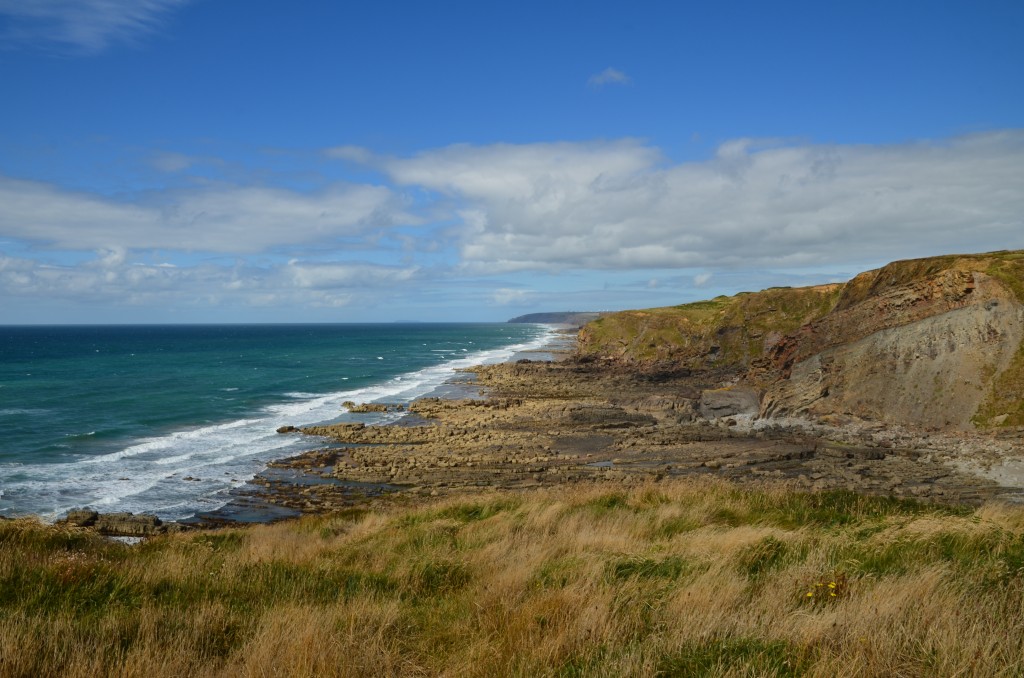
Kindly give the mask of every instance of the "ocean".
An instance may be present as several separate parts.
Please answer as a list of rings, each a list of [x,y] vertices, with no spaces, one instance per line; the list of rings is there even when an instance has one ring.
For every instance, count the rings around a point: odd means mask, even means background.
[[[443,387],[458,368],[507,360],[518,352],[540,349],[554,337],[548,326],[509,324],[382,324],[0,327],[0,516],[35,514],[51,521],[73,508],[154,513],[166,520],[179,520],[225,505],[230,492],[258,474],[267,462],[323,446],[322,439],[275,433],[278,426],[348,421],[386,424],[402,414],[349,414],[342,406],[343,401],[406,403]]]

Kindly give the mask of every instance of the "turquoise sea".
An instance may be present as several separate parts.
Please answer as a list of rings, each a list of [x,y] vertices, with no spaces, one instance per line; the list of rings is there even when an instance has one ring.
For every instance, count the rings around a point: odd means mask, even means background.
[[[350,420],[380,422],[395,419],[401,414],[347,415],[342,402],[408,402],[438,388],[461,367],[506,360],[518,352],[542,347],[554,336],[546,326],[507,324],[335,324],[331,325],[69,326],[0,327],[0,515],[37,514],[52,520],[72,508],[89,506],[102,511],[153,512],[165,519],[182,519],[226,504],[230,490],[247,482],[270,461],[323,445],[317,438],[276,434],[276,427]]]

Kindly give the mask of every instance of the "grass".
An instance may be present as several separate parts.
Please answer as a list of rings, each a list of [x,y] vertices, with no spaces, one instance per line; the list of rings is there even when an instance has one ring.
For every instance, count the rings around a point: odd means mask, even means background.
[[[30,520],[0,521],[0,675],[6,676],[399,676],[644,676],[1023,675],[1024,659],[1024,508],[993,505],[971,509],[835,492],[803,494],[781,486],[738,486],[710,478],[626,488],[603,486],[442,499],[411,507],[353,511],[274,525],[170,535],[131,548],[81,531],[46,526]]]
[[[624,356],[637,361],[668,360],[693,368],[710,366],[740,368],[763,356],[771,336],[781,336],[827,314],[834,306],[842,290],[841,284],[801,288],[772,288],[756,293],[745,293],[668,307],[610,313],[586,325],[581,334],[580,350],[584,354]]]
[[[973,418],[974,423],[980,426],[1024,426],[1024,343],[1021,343],[1007,368],[992,382],[991,390]]]

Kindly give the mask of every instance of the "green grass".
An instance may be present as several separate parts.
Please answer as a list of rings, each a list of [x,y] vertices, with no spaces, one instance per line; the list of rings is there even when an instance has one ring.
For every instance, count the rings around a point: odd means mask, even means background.
[[[689,569],[686,562],[682,558],[675,556],[656,558],[636,556],[609,562],[606,567],[606,574],[614,580],[639,579],[662,579],[675,580],[685,573]]]
[[[737,567],[740,572],[750,578],[756,578],[779,567],[783,563],[790,551],[786,543],[772,536],[768,536],[742,550],[737,558]]]
[[[691,367],[745,367],[764,354],[766,335],[773,332],[785,334],[828,313],[834,306],[840,294],[841,285],[805,288],[777,288],[673,306],[609,314],[587,325],[581,334],[580,350],[584,354],[625,355],[633,360],[644,361],[667,359]]]
[[[84,532],[23,521],[0,521],[0,676],[175,675],[438,675],[637,676],[660,675],[1014,675],[1024,651],[1019,615],[1024,601],[1024,508],[944,506],[843,492],[806,493],[769,485],[736,486],[708,478],[626,489],[584,488],[491,494],[433,501],[418,506],[310,517],[292,523],[163,536],[131,548]]]
[[[464,523],[474,521],[485,520],[499,514],[513,510],[519,506],[521,502],[511,499],[488,502],[459,503],[444,509],[436,515],[441,518],[450,518]]]
[[[799,649],[784,642],[763,640],[759,638],[718,638],[698,643],[692,643],[680,648],[660,661],[655,675],[661,677],[684,677],[689,678],[721,676],[727,672],[743,669],[745,675],[785,678],[803,675],[806,664]]]

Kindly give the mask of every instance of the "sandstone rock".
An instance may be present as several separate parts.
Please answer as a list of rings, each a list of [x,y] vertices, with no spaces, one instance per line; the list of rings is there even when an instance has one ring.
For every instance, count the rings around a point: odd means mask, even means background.
[[[639,413],[628,413],[622,407],[604,406],[593,406],[579,405],[569,409],[568,413],[571,421],[576,424],[586,424],[606,428],[626,428],[632,426],[652,425],[657,422],[651,415]]]
[[[286,425],[278,428],[276,432],[280,434],[298,432],[300,431],[297,427],[290,425]]]
[[[93,526],[99,533],[110,536],[152,536],[166,531],[162,522],[156,515],[141,514],[137,515],[130,513],[112,513],[108,514],[99,514]]]
[[[701,393],[699,408],[700,414],[706,418],[710,419],[740,415],[748,415],[757,414],[760,406],[758,394],[750,388],[740,387],[708,390]]]
[[[895,327],[884,328],[859,339],[827,347],[789,365],[787,377],[768,387],[761,415],[827,417],[836,413],[849,413],[860,418],[932,429],[971,428],[971,420],[989,393],[994,378],[1009,366],[1024,338],[1024,305],[1009,301],[986,310],[983,297],[993,284],[980,275],[971,303],[961,299],[961,307]],[[1007,420],[992,421],[996,426]],[[840,330],[829,330],[834,335]]]
[[[399,404],[375,403],[368,403],[356,404],[351,401],[347,401],[342,405],[351,413],[382,413],[392,411],[403,411],[405,407]]]

